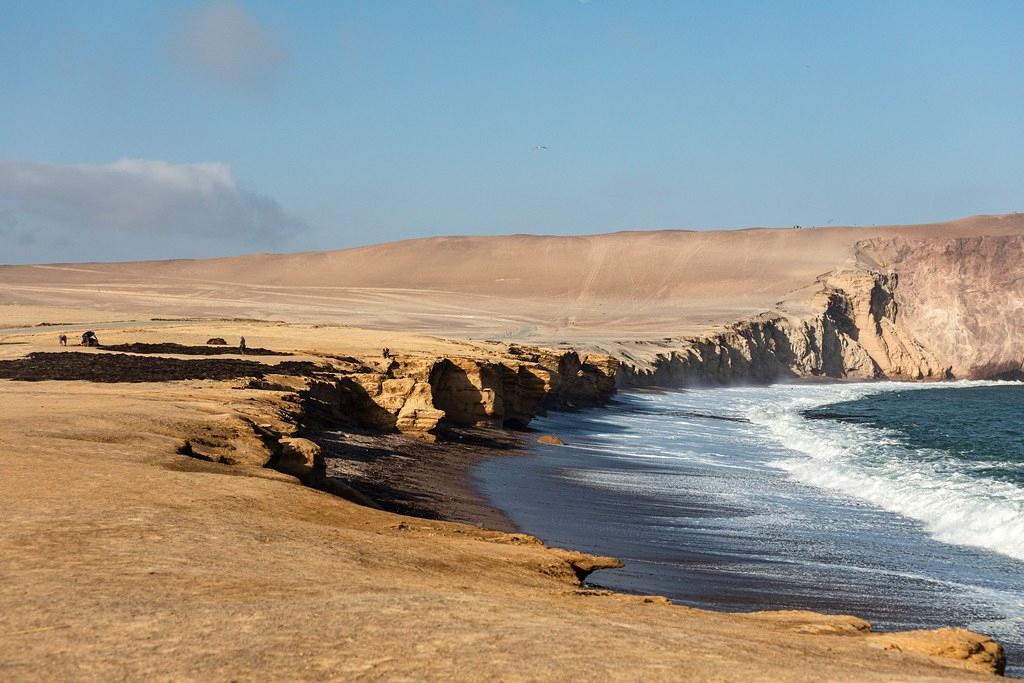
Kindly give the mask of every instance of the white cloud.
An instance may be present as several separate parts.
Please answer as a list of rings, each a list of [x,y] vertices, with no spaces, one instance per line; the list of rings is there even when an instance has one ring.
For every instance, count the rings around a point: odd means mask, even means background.
[[[264,27],[236,0],[211,0],[190,11],[172,38],[172,51],[179,62],[198,75],[219,85],[238,86],[252,85],[270,74],[286,60],[287,53]]]
[[[239,189],[229,165],[221,163],[174,164],[165,161],[127,159],[104,165],[62,164],[0,159],[0,200],[22,215],[69,227],[127,231],[146,234],[194,235],[217,238],[232,237],[265,242],[291,234],[303,227],[301,222],[289,216],[273,199]]]

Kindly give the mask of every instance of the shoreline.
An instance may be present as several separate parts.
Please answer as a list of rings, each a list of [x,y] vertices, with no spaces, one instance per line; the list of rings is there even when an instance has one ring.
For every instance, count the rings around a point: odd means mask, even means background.
[[[990,554],[991,549],[943,543],[918,527],[918,521],[879,506],[875,512],[858,513],[865,504],[851,495],[816,489],[796,480],[781,497],[801,501],[792,511],[795,521],[772,523],[765,533],[774,540],[751,544],[757,532],[732,518],[764,519],[770,507],[744,499],[729,505],[732,491],[742,490],[759,499],[778,495],[778,485],[757,483],[786,477],[784,473],[727,479],[721,473],[759,467],[762,458],[723,461],[722,468],[699,457],[671,462],[647,459],[662,453],[657,445],[638,450],[638,460],[620,459],[618,448],[640,443],[613,437],[620,426],[644,442],[662,443],[644,427],[629,430],[630,409],[615,414],[597,417],[594,425],[552,414],[539,428],[557,433],[577,448],[541,450],[528,464],[485,463],[479,476],[485,487],[483,494],[507,511],[526,533],[536,534],[546,542],[624,559],[625,568],[595,576],[589,583],[602,588],[635,594],[660,593],[680,605],[737,613],[753,610],[805,609],[834,614],[855,614],[878,625],[882,632],[896,632],[911,628],[934,628],[951,622],[1001,635],[1014,660],[1014,675],[1021,675],[1020,638],[983,622],[1005,618],[997,603],[978,602],[965,592],[964,598],[924,593],[924,583],[936,590],[946,579],[993,587],[992,578],[1005,571],[1004,590],[1009,590],[1016,575],[1012,558],[995,553],[993,562],[978,559],[978,573],[951,578],[947,570],[929,574],[929,561],[970,561],[973,553]],[[699,453],[758,448],[754,442],[725,442],[726,432],[748,432],[749,422],[708,409],[680,411],[669,400],[664,416],[683,416],[699,430],[710,429],[709,441],[666,442]],[[892,535],[922,553],[891,564],[854,549],[860,543],[899,555],[899,544],[884,545],[870,534]],[[837,532],[831,525],[845,519],[855,526],[874,525],[864,538]],[[830,553],[811,553],[777,547],[782,538],[799,547],[825,545]],[[874,587],[861,580],[861,568],[865,577],[873,571],[888,574],[888,583]],[[817,568],[792,574],[780,567],[805,564]],[[639,412],[642,422],[661,418],[650,407]],[[801,517],[811,518],[823,513],[823,524],[802,526]],[[665,396],[672,392],[629,392],[639,397]],[[728,481],[724,497],[715,485],[701,482]],[[907,572],[912,572],[923,584],[915,587]],[[772,392],[772,387],[745,387],[749,390]],[[662,477],[673,477],[673,484],[655,482]],[[765,461],[780,457],[774,449]],[[603,431],[598,440],[589,436]],[[813,489],[809,497],[801,489]]]
[[[70,671],[81,660],[108,674],[118,665],[141,677],[171,670],[184,679],[212,670],[216,679],[261,673],[304,677],[316,665],[318,678],[363,673],[377,679],[431,671],[438,678],[499,673],[537,678],[572,672],[671,680],[679,673],[745,679],[767,672],[778,680],[938,678],[997,668],[998,645],[964,630],[873,635],[862,620],[801,612],[739,615],[674,606],[662,598],[586,588],[579,581],[592,570],[614,566],[614,560],[546,546],[529,536],[433,520],[445,516],[491,527],[508,521],[471,486],[470,467],[500,455],[522,453],[539,433],[465,427],[442,430],[436,443],[345,425],[340,427],[350,448],[341,459],[310,449],[295,469],[292,459],[315,430],[323,443],[325,416],[407,416],[413,426],[433,415],[422,402],[407,410],[438,361],[435,355],[407,361],[396,369],[365,371],[347,356],[336,361],[354,368],[338,378],[316,377],[315,387],[266,369],[262,379],[175,380],[176,362],[132,360],[169,374],[159,382],[126,374],[119,383],[0,381],[14,408],[0,415],[0,442],[15,468],[11,527],[35,540],[3,546],[14,578],[3,597],[0,639],[70,621],[75,628],[50,631],[0,655],[0,664],[31,672],[44,660],[53,671]],[[479,404],[499,417],[520,414],[543,392],[562,390],[566,401],[586,395],[587,385],[536,384],[536,376],[506,374],[494,357],[442,362],[451,388],[438,394],[458,416],[461,398],[476,402],[493,390],[454,382],[467,376],[509,392],[504,403]],[[345,482],[360,474],[355,492],[427,518],[402,517],[297,484],[318,461],[327,468],[345,465]],[[154,616],[145,638],[156,647],[124,651],[140,612]],[[184,640],[215,651],[198,658],[160,655]],[[310,413],[309,399],[341,413]],[[292,341],[259,345],[287,349],[302,348]],[[59,591],[71,581],[81,586],[73,594]],[[197,342],[222,330],[203,328]],[[606,642],[598,657],[588,645]]]
[[[528,452],[531,433],[492,428],[447,428],[435,443],[408,436],[342,429],[321,431],[309,437],[322,449],[328,481],[337,480],[364,496],[384,510],[411,517],[461,523],[495,531],[517,533],[521,531],[500,509],[490,503],[476,486],[470,473],[477,464],[493,458],[525,456]]]

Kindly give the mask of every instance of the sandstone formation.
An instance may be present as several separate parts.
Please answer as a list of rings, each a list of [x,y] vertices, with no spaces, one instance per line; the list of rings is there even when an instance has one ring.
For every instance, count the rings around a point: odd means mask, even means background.
[[[869,379],[883,378],[914,380],[952,378],[954,371],[919,341],[902,315],[897,296],[899,277],[896,273],[870,270],[846,270],[828,273],[818,279],[818,288],[808,304],[813,314],[800,316],[771,312],[733,325],[723,333],[681,341],[679,349],[659,354],[648,365],[622,364],[619,381],[626,385],[686,386],[692,384],[722,384],[734,381],[772,381],[785,378],[816,377]]]
[[[399,432],[428,438],[442,422],[463,426],[525,427],[537,415],[548,409],[603,405],[614,392],[617,361],[607,357],[581,358],[574,352],[554,352],[535,349],[530,355],[491,360],[451,357],[436,359],[392,360],[386,368],[313,379],[302,395],[309,410],[323,419],[385,432]]]
[[[805,377],[906,380],[1024,378],[1024,349],[1019,340],[1024,321],[1024,235],[995,235],[969,238],[910,240],[899,238],[867,240],[853,245],[854,263],[822,274],[791,313],[784,301],[769,311],[732,325],[717,334],[679,340],[674,348],[656,352],[650,360],[621,364],[620,384],[678,386]]]
[[[1021,342],[1021,332],[1024,328],[1024,235],[925,240],[890,239],[866,241],[858,245],[858,259],[867,267],[891,270],[900,273],[899,301],[901,322],[907,332],[949,367],[950,374],[957,377],[1023,379],[1024,346]]]
[[[997,672],[1003,659],[1000,647],[983,636],[954,629],[904,634],[872,634],[867,623],[852,617],[793,612],[741,615],[701,611],[671,604],[660,596],[623,595],[580,585],[589,572],[620,565],[616,559],[548,547],[533,537],[429,520],[404,518],[295,485],[295,479],[240,456],[258,452],[302,478],[317,464],[317,449],[292,431],[302,409],[293,392],[252,387],[239,381],[100,384],[77,381],[27,382],[0,380],[7,406],[0,414],[0,450],[4,455],[5,524],[0,539],[0,606],[0,669],[9,679],[88,680],[132,679],[231,680],[254,678],[331,680],[476,679],[540,680],[597,677],[613,680],[962,680],[972,672]],[[183,437],[196,446],[192,458],[178,452]]]
[[[246,381],[246,387],[265,393],[268,398],[252,407],[259,410],[225,414],[197,429],[182,429],[184,437],[176,452],[198,460],[247,468],[270,468],[292,476],[313,487],[327,489],[360,502],[368,502],[327,477],[319,445],[299,435],[342,426],[354,426],[376,433],[396,433],[432,441],[442,426],[526,427],[534,417],[550,409],[604,405],[614,392],[617,362],[607,357],[580,358],[577,353],[530,348],[528,355],[520,351],[503,358],[479,359],[460,357],[393,359],[377,370],[361,363],[348,361],[319,365],[307,362],[288,365],[289,374],[274,374],[280,367],[248,361],[234,377],[257,376]],[[90,363],[78,369],[86,379],[101,368],[110,374],[106,382],[130,382],[162,379],[153,368],[161,369],[169,359],[154,357],[122,363],[125,354],[92,355]],[[25,369],[25,360],[0,360],[0,376],[26,380],[29,373],[45,373],[50,358],[70,381],[81,378],[69,373],[66,361],[72,354],[33,352],[33,367]],[[181,374],[176,364],[162,381],[177,380]],[[266,422],[267,403],[274,406],[275,421]],[[562,443],[555,437],[541,437],[545,443]],[[205,367],[204,361],[187,361]]]
[[[1001,646],[991,639],[963,629],[955,628],[943,628],[929,631],[916,631],[876,634],[869,640],[873,645],[888,650],[918,653],[934,657],[940,657],[966,670],[988,673],[1002,674],[1006,666],[1005,654]]]
[[[320,447],[312,441],[306,438],[290,436],[283,436],[278,439],[280,450],[275,460],[271,461],[274,468],[282,472],[296,477],[302,481],[306,481],[315,476],[324,469]]]
[[[580,237],[444,238],[324,254],[266,255],[196,262],[0,267],[4,411],[0,411],[0,448],[5,458],[5,514],[0,581],[0,670],[25,677],[86,678],[419,677],[602,678],[776,680],[950,680],[1003,669],[1003,650],[989,638],[957,629],[876,635],[862,619],[805,613],[717,614],[671,605],[660,596],[625,596],[579,584],[591,570],[616,566],[617,560],[548,548],[531,537],[393,516],[324,472],[324,458],[309,432],[343,423],[362,430],[431,439],[447,425],[523,426],[545,410],[601,404],[622,384],[681,385],[805,377],[1020,377],[1024,217],[1004,216],[912,227],[634,233]],[[76,320],[122,346],[54,353],[54,326],[36,324]],[[203,342],[241,337],[295,354],[295,360],[181,357],[234,351]],[[398,358],[378,359],[383,345],[398,351]]]

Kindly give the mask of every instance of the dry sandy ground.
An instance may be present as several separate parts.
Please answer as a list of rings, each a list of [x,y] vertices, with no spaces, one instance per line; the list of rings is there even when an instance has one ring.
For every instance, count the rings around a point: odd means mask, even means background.
[[[564,557],[526,539],[454,524],[405,518],[357,505],[301,486],[282,474],[197,461],[174,453],[182,436],[205,432],[212,438],[230,428],[238,415],[272,412],[274,393],[235,388],[232,383],[93,384],[82,382],[17,382],[0,380],[0,463],[3,485],[0,489],[0,676],[5,680],[553,680],[955,680],[969,675],[913,653],[915,641],[857,634],[854,620],[795,614],[758,617],[703,612],[634,597],[590,593],[580,589]],[[945,644],[962,649],[962,639],[952,632]]]
[[[0,306],[0,321],[19,321],[0,329],[0,359],[20,357],[32,351],[58,351],[58,334],[68,334],[70,348],[77,351],[84,350],[77,345],[84,330],[94,330],[104,346],[135,342],[156,343],[171,341],[187,345],[203,345],[210,338],[221,337],[234,346],[243,335],[249,347],[261,347],[273,350],[288,350],[296,355],[288,360],[311,360],[330,355],[354,355],[375,363],[385,345],[395,353],[411,357],[434,357],[446,355],[489,357],[505,347],[499,344],[480,340],[468,340],[386,330],[374,330],[331,324],[268,322],[249,320],[130,320],[130,313],[104,319],[91,310],[80,310],[73,314],[58,316],[47,306]],[[39,322],[64,320],[72,324],[38,326]]]

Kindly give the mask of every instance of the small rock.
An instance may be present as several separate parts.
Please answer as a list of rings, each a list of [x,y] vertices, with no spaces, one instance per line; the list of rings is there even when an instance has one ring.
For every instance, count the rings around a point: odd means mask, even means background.
[[[318,445],[307,439],[296,437],[281,437],[279,441],[281,448],[281,454],[278,460],[276,468],[280,471],[297,477],[301,479],[314,475],[321,465],[321,452]]]
[[[987,636],[958,628],[939,628],[941,629],[873,634],[870,643],[883,649],[924,654],[964,669],[999,675],[1005,672],[1006,658],[1002,646]]]
[[[672,603],[670,599],[664,596],[654,595],[649,595],[645,596],[641,596],[641,601],[646,604],[654,604],[671,605]]]

